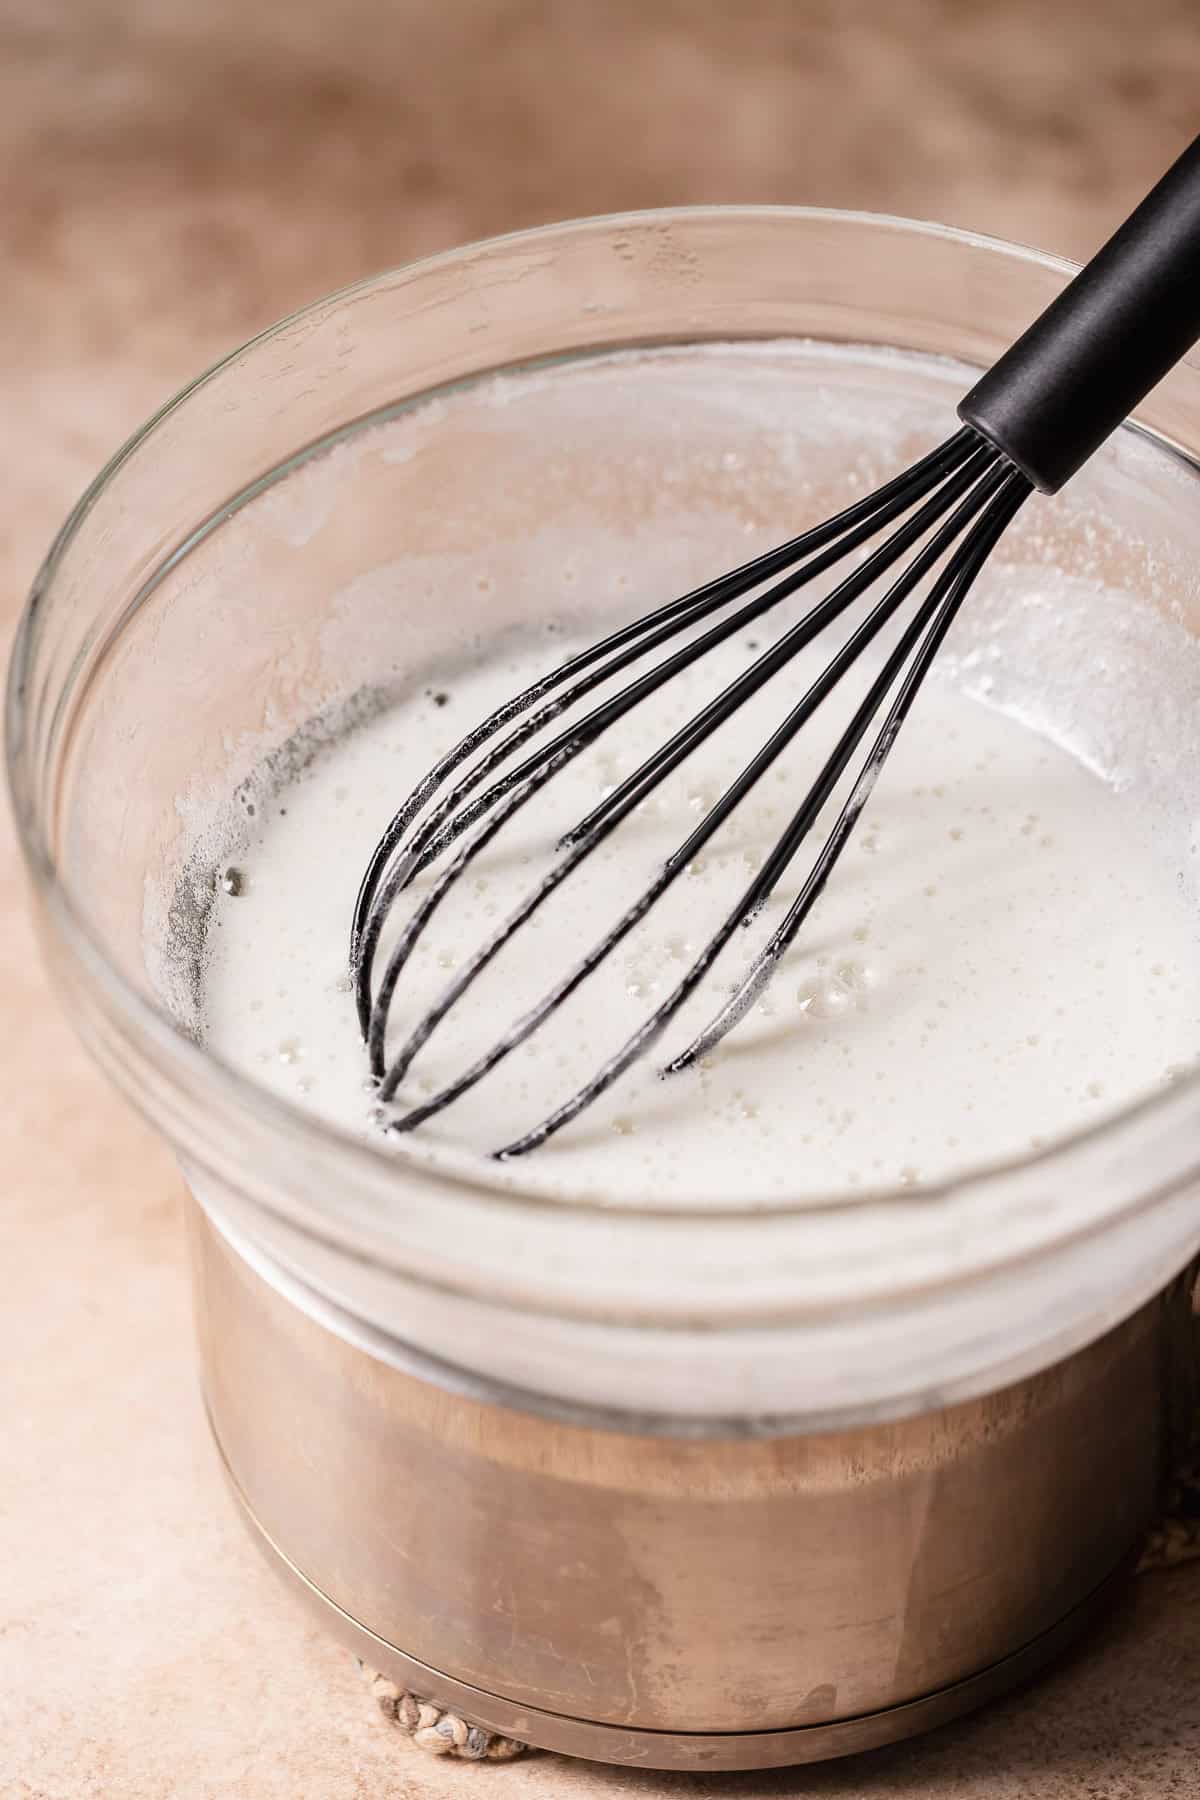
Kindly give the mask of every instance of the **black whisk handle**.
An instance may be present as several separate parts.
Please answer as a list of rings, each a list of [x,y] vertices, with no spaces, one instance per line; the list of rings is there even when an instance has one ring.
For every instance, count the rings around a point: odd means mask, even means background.
[[[1055,493],[1200,337],[1200,140],[1199,136],[1082,271],[965,397],[958,409],[959,417],[995,445],[1043,492]]]

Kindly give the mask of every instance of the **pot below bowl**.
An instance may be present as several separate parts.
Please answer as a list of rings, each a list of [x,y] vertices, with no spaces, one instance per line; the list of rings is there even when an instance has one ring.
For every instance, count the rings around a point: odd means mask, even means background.
[[[1093,1618],[1134,1555],[1158,1501],[1189,1299],[1182,1280],[1102,1338],[1046,1371],[984,1398],[892,1423],[809,1436],[675,1437],[620,1427],[609,1414],[568,1422],[515,1407],[508,1396],[457,1393],[397,1343],[394,1359],[356,1344],[349,1322],[234,1240],[190,1200],[199,1332],[209,1417],[234,1490],[261,1545],[340,1638],[395,1681],[494,1730],[570,1755],[665,1769],[746,1769],[820,1760],[911,1736],[971,1708],[1045,1664]]]

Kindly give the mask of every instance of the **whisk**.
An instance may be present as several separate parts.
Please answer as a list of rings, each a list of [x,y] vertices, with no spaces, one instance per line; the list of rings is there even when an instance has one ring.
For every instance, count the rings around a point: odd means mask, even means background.
[[[1055,493],[1200,336],[1200,143],[1198,137],[1112,238],[958,406],[961,429],[917,464],[827,521],[643,616],[572,656],[479,722],[427,773],[396,812],[373,853],[359,890],[352,923],[351,967],[358,1017],[381,1102],[390,1104],[429,1038],[515,934],[682,761],[888,573],[891,581],[781,723],[607,932],[458,1076],[389,1121],[393,1130],[410,1131],[456,1101],[534,1034],[630,934],[737,808],[907,600],[912,612],[777,842],[674,988],[582,1087],[494,1155],[507,1159],[532,1151],[578,1116],[659,1040],[739,929],[758,917],[874,729],[840,810],[786,915],[709,1023],[663,1072],[678,1072],[711,1050],[756,1003],[803,925],[842,853],[937,652],[993,548],[1033,490]],[[389,1057],[388,1031],[404,969],[433,917],[472,863],[523,808],[580,754],[681,673],[859,549],[866,553],[835,586],[560,838],[556,858],[504,922],[470,953]],[[416,876],[439,865],[401,928],[376,984],[375,965],[385,923]],[[578,715],[579,703],[661,648],[663,657]]]

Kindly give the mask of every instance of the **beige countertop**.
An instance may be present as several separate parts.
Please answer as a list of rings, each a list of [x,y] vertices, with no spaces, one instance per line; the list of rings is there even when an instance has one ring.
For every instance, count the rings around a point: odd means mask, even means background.
[[[810,200],[934,215],[1084,254],[1197,126],[1200,31],[1194,0],[1093,0],[1048,8],[1031,0],[869,0],[522,4],[520,0],[354,0],[249,6],[229,0],[0,0],[0,243],[5,497],[0,526],[6,632],[43,547],[83,482],[142,415],[215,354],[297,303],[359,274],[463,238],[568,213],[700,198]],[[377,1717],[351,1661],[310,1626],[243,1538],[205,1437],[192,1366],[188,1294],[171,1159],[90,1067],[49,995],[24,915],[21,880],[7,823],[0,841],[3,1224],[0,1228],[0,1420],[0,1794],[32,1800],[427,1800],[470,1792],[568,1800],[575,1794],[1002,1800],[1200,1798],[1200,1566],[1143,1579],[1100,1637],[1039,1685],[922,1742],[836,1766],[769,1776],[665,1778],[538,1758],[490,1769],[429,1761]]]

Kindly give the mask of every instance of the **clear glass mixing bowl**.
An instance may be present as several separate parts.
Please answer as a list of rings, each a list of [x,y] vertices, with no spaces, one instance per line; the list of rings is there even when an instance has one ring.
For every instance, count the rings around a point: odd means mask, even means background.
[[[73,1022],[116,1081],[174,1145],[193,1190],[237,1248],[293,1300],[385,1358],[540,1408],[638,1417],[665,1430],[720,1432],[847,1425],[939,1405],[1014,1381],[1091,1340],[1165,1285],[1200,1246],[1200,1078],[1194,1074],[1049,1150],[934,1188],[746,1210],[607,1208],[548,1198],[516,1173],[426,1163],[349,1138],[224,1067],[187,1029],[187,1001],[146,951],[156,928],[197,932],[196,918],[164,919],[163,895],[181,892],[199,820],[315,712],[393,665],[438,653],[440,622],[415,600],[330,609],[360,575],[404,555],[404,508],[354,458],[362,426],[434,389],[504,367],[620,346],[794,336],[893,347],[986,365],[1050,299],[1072,272],[1061,261],[936,227],[867,216],[772,208],[708,208],[575,222],[468,247],[377,278],[311,306],[240,349],[173,400],[110,462],[68,519],[36,580],[12,658],[7,729],[10,780],[46,955]],[[1087,475],[1094,501],[1120,481],[1126,537],[1133,520],[1146,600],[1200,635],[1200,365],[1184,363],[1146,404],[1139,424],[1182,454],[1131,463],[1118,438]],[[478,471],[446,457],[441,469],[449,511]],[[1054,512],[1038,526],[1052,553]]]

